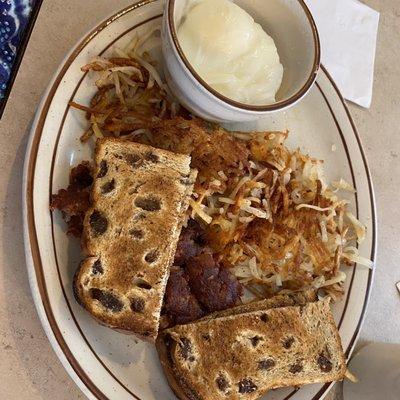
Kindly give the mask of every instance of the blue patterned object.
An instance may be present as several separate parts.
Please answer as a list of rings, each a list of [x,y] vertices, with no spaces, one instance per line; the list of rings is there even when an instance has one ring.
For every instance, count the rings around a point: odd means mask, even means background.
[[[18,51],[33,8],[35,4],[36,0],[0,0],[0,101],[4,98],[7,85],[10,80],[12,70],[16,57]]]

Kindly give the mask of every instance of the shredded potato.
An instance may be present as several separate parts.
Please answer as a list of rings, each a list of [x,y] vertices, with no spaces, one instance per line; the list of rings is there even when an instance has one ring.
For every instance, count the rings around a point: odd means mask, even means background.
[[[164,83],[160,74],[157,70],[155,62],[149,59],[148,51],[159,45],[160,38],[156,36],[159,28],[152,30],[142,38],[136,38],[124,49],[116,49],[117,56],[109,58],[97,57],[81,68],[83,72],[93,72],[97,74],[95,84],[99,90],[92,99],[89,107],[70,101],[70,106],[87,112],[87,116],[92,126],[81,137],[82,142],[88,141],[93,134],[97,137],[110,136],[125,137],[129,139],[134,131],[140,129],[146,129],[151,122],[161,119],[173,118],[179,114],[180,109],[179,105],[168,92],[168,88]],[[151,42],[151,46],[146,46],[146,40]]]
[[[213,192],[208,185],[207,197],[194,196],[195,206],[191,208],[195,215],[201,204],[212,204],[219,210],[215,213],[212,208],[202,209],[202,213],[207,212],[212,218],[211,226],[216,225],[220,228],[211,233],[218,257],[252,292],[268,296],[282,290],[290,291],[308,288],[322,289],[334,299],[339,299],[343,292],[342,286],[347,275],[339,267],[354,262],[372,268],[372,261],[358,255],[358,248],[349,245],[355,238],[359,244],[365,239],[366,229],[348,209],[349,201],[338,198],[338,191],[343,190],[353,192],[352,187],[343,180],[328,185],[325,179],[321,161],[302,154],[299,150],[291,151],[283,145],[289,133],[283,132],[247,134],[246,144],[250,149],[250,157],[249,168],[239,170],[235,179],[229,181],[223,194]],[[205,219],[203,215],[199,215],[200,219]]]
[[[349,210],[349,202],[338,197],[341,190],[354,193],[353,187],[342,179],[329,185],[324,177],[323,162],[285,146],[289,132],[228,133],[219,126],[195,119],[174,100],[155,65],[148,55],[149,50],[159,45],[156,29],[141,38],[136,38],[124,49],[117,49],[117,57],[107,59],[99,57],[83,67],[82,71],[93,71],[97,76],[96,83],[98,90],[88,106],[70,102],[71,106],[86,112],[90,125],[80,140],[86,141],[93,137],[114,136],[144,143],[192,156],[192,165],[200,171],[190,203],[187,218],[194,218],[203,223],[216,259],[226,267],[257,297],[268,297],[280,291],[287,292],[310,288],[322,289],[335,300],[341,296],[346,275],[339,267],[356,263],[372,267],[371,261],[359,255],[355,243],[361,244],[366,235],[366,229]]]

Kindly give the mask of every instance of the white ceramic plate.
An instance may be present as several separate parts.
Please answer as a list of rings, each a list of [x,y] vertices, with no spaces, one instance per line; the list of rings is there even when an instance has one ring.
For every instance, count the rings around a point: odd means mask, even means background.
[[[90,399],[131,400],[174,399],[161,370],[154,347],[118,333],[97,324],[74,300],[71,284],[74,272],[80,260],[79,242],[65,237],[65,226],[58,212],[53,215],[49,212],[49,195],[67,185],[70,167],[91,155],[91,146],[81,146],[79,139],[85,124],[83,113],[67,106],[70,99],[84,104],[94,94],[93,82],[88,75],[83,75],[79,68],[94,56],[105,53],[115,44],[121,46],[131,38],[133,31],[148,30],[150,24],[160,23],[162,1],[143,1],[124,10],[103,23],[81,41],[67,57],[56,74],[39,108],[32,130],[26,158],[24,181],[24,212],[26,257],[32,292],[42,324],[55,351],[72,378]],[[362,256],[375,259],[376,226],[374,198],[370,176],[358,134],[340,94],[326,72],[322,70],[315,85],[307,97],[293,109],[262,122],[259,128],[290,129],[290,144],[325,160],[328,179],[344,178],[357,188],[357,194],[350,198],[354,212],[368,227],[368,237],[359,249]],[[346,297],[333,307],[346,354],[350,355],[358,335],[369,295],[373,274],[371,270],[359,266],[347,270]],[[270,400],[299,400],[322,399],[328,390],[330,385],[311,385],[296,391],[289,389],[272,391],[264,397]],[[242,129],[252,129],[256,126],[245,125]],[[331,151],[334,144],[336,151]]]

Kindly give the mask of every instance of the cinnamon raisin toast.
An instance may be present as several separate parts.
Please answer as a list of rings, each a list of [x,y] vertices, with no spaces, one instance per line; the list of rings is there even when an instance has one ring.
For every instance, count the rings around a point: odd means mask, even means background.
[[[216,400],[257,399],[270,389],[288,386],[300,386],[311,383],[336,381],[343,379],[346,371],[346,365],[340,338],[329,305],[329,299],[313,302],[305,305],[266,309],[239,314],[233,314],[174,327],[161,332],[156,343],[160,359],[166,373],[170,386],[181,400]]]
[[[79,303],[94,317],[101,323],[112,328],[152,340],[157,337],[161,308],[170,266],[173,261],[177,243],[197,172],[190,169],[190,157],[173,153],[148,146],[112,138],[104,138],[97,142],[95,153],[95,174],[91,197],[92,206],[85,215],[82,245],[86,258],[81,264],[74,278],[74,292]]]

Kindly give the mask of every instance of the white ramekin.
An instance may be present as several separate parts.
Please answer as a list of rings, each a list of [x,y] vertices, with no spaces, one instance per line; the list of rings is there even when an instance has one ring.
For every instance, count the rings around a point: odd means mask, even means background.
[[[177,27],[188,0],[167,0],[165,6],[162,31],[162,46],[164,61],[164,69],[168,86],[181,103],[193,113],[207,120],[222,122],[238,122],[253,121],[264,117],[274,112],[281,111],[292,106],[305,96],[315,81],[320,64],[320,46],[318,34],[312,15],[303,0],[238,0],[234,2],[247,11],[274,38],[284,69],[284,76],[281,88],[277,94],[277,102],[269,105],[252,106],[234,101],[222,95],[210,87],[195,71],[185,56],[179,44],[177,36]]]

